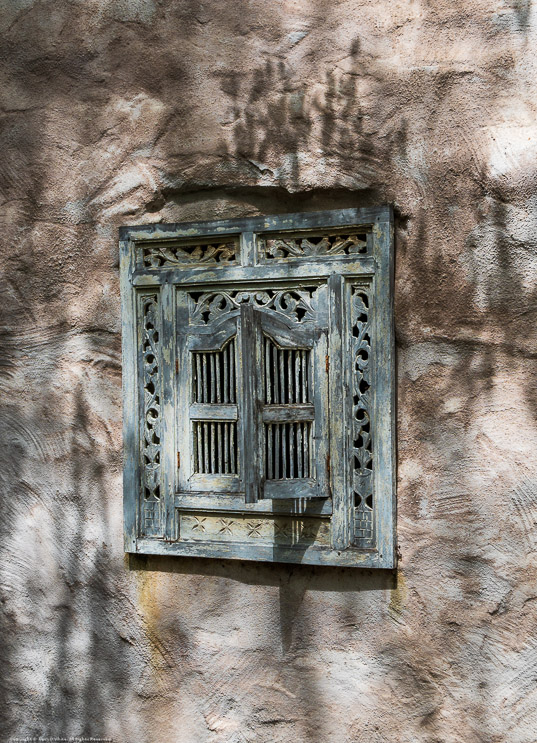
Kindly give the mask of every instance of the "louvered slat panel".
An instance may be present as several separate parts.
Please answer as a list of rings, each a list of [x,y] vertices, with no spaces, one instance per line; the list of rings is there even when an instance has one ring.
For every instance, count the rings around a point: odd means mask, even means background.
[[[224,474],[237,475],[237,445],[236,422],[223,422],[194,421],[193,437],[194,443],[194,465],[196,474]]]
[[[299,349],[282,349],[277,347],[269,338],[265,337],[265,404],[297,404],[310,402],[309,377],[310,354],[309,350]]]
[[[311,422],[271,423],[265,424],[265,476],[267,480],[310,478],[311,469],[310,456]]]
[[[237,399],[236,390],[236,367],[235,340],[233,337],[221,351],[201,352],[193,352],[192,368],[194,381],[193,386],[194,403],[215,404],[235,404]]]

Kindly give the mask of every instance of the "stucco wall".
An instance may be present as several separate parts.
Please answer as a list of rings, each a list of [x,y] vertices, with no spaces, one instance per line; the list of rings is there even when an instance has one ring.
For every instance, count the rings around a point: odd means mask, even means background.
[[[531,743],[537,740],[537,390],[536,386],[537,286],[537,6],[529,0],[364,0],[212,1],[182,0],[2,0],[1,138],[2,312],[1,390],[2,670],[4,693],[2,736],[108,736],[118,743],[363,743]],[[396,325],[398,349],[398,535],[402,557],[398,574],[189,559],[126,560],[122,551],[120,325],[117,230],[121,224],[202,219],[388,203],[396,205]]]

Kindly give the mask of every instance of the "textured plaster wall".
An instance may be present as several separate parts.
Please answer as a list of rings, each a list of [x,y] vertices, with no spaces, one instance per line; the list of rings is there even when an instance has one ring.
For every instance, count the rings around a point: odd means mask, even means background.
[[[2,47],[0,96],[1,278],[1,555],[3,736],[109,736],[119,743],[504,743],[534,743],[537,739],[537,190],[537,5],[529,0],[250,0],[49,0],[1,0]],[[398,535],[402,557],[398,574],[195,560],[127,560],[122,553],[120,324],[117,231],[121,224],[228,217],[388,203],[397,211],[396,322],[398,353]]]

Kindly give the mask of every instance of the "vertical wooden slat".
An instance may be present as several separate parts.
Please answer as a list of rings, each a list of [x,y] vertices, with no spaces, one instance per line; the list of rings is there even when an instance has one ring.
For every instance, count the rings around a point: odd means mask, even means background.
[[[277,405],[279,401],[278,392],[277,367],[276,353],[277,351],[273,344],[271,344],[271,379],[273,394],[273,403]]]
[[[230,402],[236,403],[236,376],[235,372],[236,366],[236,359],[235,340],[233,339],[229,345],[230,351],[229,376],[230,374]]]
[[[296,424],[291,422],[289,429],[289,438],[290,436],[289,447],[290,470],[289,474],[290,478],[295,478],[295,467],[296,445]]]
[[[288,403],[294,403],[293,394],[293,380],[292,357],[292,351],[287,349],[286,354],[287,376],[288,393],[287,398]]]
[[[295,389],[294,399],[296,403],[301,403],[300,388],[300,359],[301,351],[298,350],[294,352],[294,366],[295,378],[294,391]]]
[[[210,472],[213,473],[215,472],[215,424],[213,421],[210,425]]]
[[[274,424],[275,434],[275,443],[274,448],[275,452],[274,459],[274,479],[280,479],[280,465],[281,461],[280,438],[280,428],[279,424]]]
[[[287,433],[286,429],[288,424],[282,424],[281,428],[282,430],[281,434],[282,438],[282,477],[285,478],[287,477],[287,464],[288,460],[287,453]]]
[[[275,345],[271,342],[270,346],[271,370],[271,377],[270,377],[272,389],[272,400],[274,404],[279,404],[279,391],[278,370],[277,349]]]
[[[301,402],[306,404],[307,400],[307,380],[306,357],[306,351],[301,351],[301,373],[302,389]]]
[[[271,372],[270,359],[271,343],[269,339],[265,336],[265,346],[264,350],[265,356],[265,402],[270,405],[272,401],[271,386]]]
[[[216,371],[215,356],[214,352],[209,354],[210,364],[210,398],[209,402],[213,404],[216,403]]]
[[[297,477],[299,477],[298,473],[300,466],[300,461],[301,439],[299,443],[300,429],[300,424],[301,423],[297,422],[295,427],[296,447],[296,459]]]
[[[267,479],[273,479],[273,435],[274,437],[273,428],[273,424],[268,424],[265,429],[266,430],[267,448],[267,455],[266,453],[267,460],[266,464],[267,474]]]
[[[223,449],[224,435],[223,431],[224,427],[224,422],[219,422],[217,426],[217,433],[218,453],[217,470],[221,475],[224,471],[223,460]]]
[[[203,424],[203,472],[209,472],[209,458],[208,435],[208,425],[205,421]]]
[[[223,465],[223,473],[228,475],[229,471],[229,423],[225,422],[223,425],[223,432],[224,436],[223,449],[224,454]]]
[[[307,423],[301,423],[302,443],[302,448],[301,452],[303,477],[308,477],[309,474],[307,466],[307,460],[305,452],[306,452],[308,430],[307,432]]]
[[[230,403],[229,394],[229,377],[228,373],[229,359],[229,342],[224,349],[222,354],[223,376],[223,403]]]
[[[197,422],[194,422],[192,427],[193,435],[192,443],[193,449],[193,458],[194,472],[198,472],[198,454],[197,431],[197,426],[198,426]]]
[[[204,439],[203,424],[200,422],[198,422],[198,444],[199,448],[198,465],[198,472],[204,472]]]
[[[305,424],[304,447],[304,465],[305,477],[310,477],[310,446],[311,426],[310,422]]]
[[[201,353],[202,363],[202,398],[201,403],[208,403],[207,388],[207,356],[204,352],[202,355]]]
[[[206,463],[205,470],[206,473],[210,473],[210,432],[210,423],[206,423],[204,428],[205,438]]]
[[[279,403],[284,405],[285,401],[285,378],[284,359],[284,355],[282,350],[278,348],[279,366],[279,378],[280,396]]]
[[[226,449],[227,463],[227,473],[232,474],[234,473],[232,461],[232,432],[234,424],[232,423],[227,423],[226,425],[227,445]]]
[[[201,437],[201,425],[198,420],[194,424],[194,437],[196,441],[196,458],[194,464],[194,472],[202,472],[203,467],[202,460]]]
[[[238,470],[238,466],[236,454],[236,429],[234,424],[231,424],[230,431],[230,465],[232,474],[237,474]]]
[[[235,387],[236,367],[236,346],[235,339],[232,340],[229,346],[229,399],[230,403],[236,403]]]
[[[273,401],[277,406],[280,401],[279,389],[278,378],[278,349],[271,342],[270,346],[272,362],[272,382],[274,390]]]
[[[309,439],[309,422],[304,422],[301,427],[302,429],[302,451],[301,453],[302,457],[303,477],[305,478],[309,477],[308,457]]]
[[[216,402],[219,403],[223,402],[222,397],[222,353],[218,352],[219,353],[215,354],[216,358]]]
[[[214,476],[218,471],[218,423],[212,423],[213,431],[212,429],[213,439],[214,461],[213,472]]]

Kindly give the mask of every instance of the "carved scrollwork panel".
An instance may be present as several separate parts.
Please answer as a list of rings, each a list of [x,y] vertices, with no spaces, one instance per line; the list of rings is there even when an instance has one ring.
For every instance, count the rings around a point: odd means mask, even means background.
[[[161,379],[159,356],[160,322],[159,294],[155,293],[139,295],[139,304],[141,319],[141,372],[143,392],[142,403],[141,457],[142,501],[143,510],[142,531],[146,534],[153,534],[159,527],[159,513],[161,494]]]
[[[241,304],[248,304],[265,309],[269,309],[297,323],[302,323],[315,318],[316,310],[316,287],[307,287],[299,289],[261,290],[217,291],[190,294],[191,309],[190,314],[190,323],[196,325],[207,325],[234,311],[238,311]]]
[[[367,233],[355,233],[353,234],[320,236],[268,238],[261,242],[261,249],[262,257],[266,260],[287,260],[301,258],[326,257],[350,255],[367,254],[368,250]]]
[[[354,545],[361,547],[372,547],[374,538],[372,479],[373,460],[372,455],[371,402],[371,381],[370,374],[371,364],[370,291],[368,285],[353,285],[351,298],[352,346],[353,442],[352,446],[354,506]]]
[[[143,245],[141,249],[141,255],[143,266],[147,268],[161,268],[172,267],[187,264],[234,264],[237,258],[239,246],[237,240],[219,241],[206,241],[195,244],[174,244],[158,243],[154,245]]]

